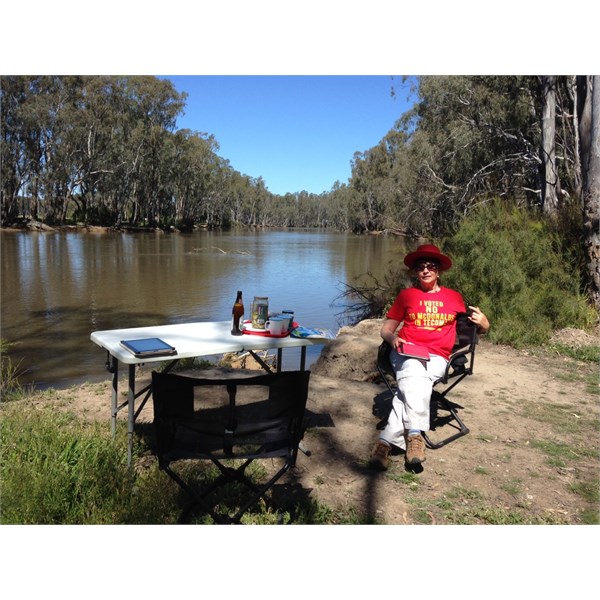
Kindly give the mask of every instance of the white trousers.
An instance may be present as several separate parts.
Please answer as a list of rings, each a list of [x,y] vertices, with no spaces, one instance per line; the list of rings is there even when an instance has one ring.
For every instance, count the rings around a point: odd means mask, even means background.
[[[398,385],[398,394],[394,396],[392,406],[387,425],[380,435],[380,439],[405,450],[405,433],[410,429],[417,429],[423,431],[428,431],[430,427],[430,401],[434,382],[444,375],[447,363],[446,359],[433,354],[428,362],[401,356],[393,349],[390,354],[390,361],[396,373],[396,378]]]

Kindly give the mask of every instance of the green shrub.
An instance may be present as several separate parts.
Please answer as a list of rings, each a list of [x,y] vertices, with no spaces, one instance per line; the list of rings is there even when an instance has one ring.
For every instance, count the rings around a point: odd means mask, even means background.
[[[522,347],[547,343],[554,330],[568,327],[587,328],[596,321],[597,316],[585,297],[579,290],[580,272],[561,252],[561,241],[542,220],[534,217],[527,211],[515,208],[509,209],[505,203],[498,201],[481,207],[465,218],[454,236],[443,243],[443,249],[453,257],[454,267],[443,275],[443,284],[460,291],[468,304],[478,305],[490,319],[491,329],[489,336],[492,341]]]

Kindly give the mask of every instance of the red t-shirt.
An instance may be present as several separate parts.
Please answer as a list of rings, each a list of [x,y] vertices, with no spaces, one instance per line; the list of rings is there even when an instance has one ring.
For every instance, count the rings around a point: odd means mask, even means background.
[[[448,359],[455,342],[456,318],[457,313],[466,311],[465,304],[461,294],[451,289],[442,287],[438,293],[427,293],[414,286],[400,291],[386,317],[403,323],[400,334],[402,338],[409,342],[426,347],[431,354],[435,354]]]

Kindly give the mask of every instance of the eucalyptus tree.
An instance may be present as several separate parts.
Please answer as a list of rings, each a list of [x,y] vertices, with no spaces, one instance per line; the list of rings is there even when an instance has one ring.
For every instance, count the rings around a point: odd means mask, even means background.
[[[577,86],[579,93],[577,108],[577,114],[580,126],[583,206],[584,224],[584,237],[587,278],[590,294],[596,308],[600,311],[600,76],[583,76],[578,79]]]
[[[349,185],[336,183],[323,201],[326,209],[326,218],[327,226],[336,229],[343,231],[359,231],[359,223],[357,217],[359,213],[360,200],[358,192],[354,188]]]
[[[558,195],[560,188],[560,180],[556,160],[556,97],[557,77],[553,75],[540,76],[541,113],[541,166],[543,170],[543,184],[541,190],[542,197],[541,201],[544,211],[550,214],[556,213],[558,206]]]
[[[425,77],[420,79],[419,90],[422,99],[417,106],[419,130],[424,133],[433,152],[423,172],[435,193],[434,201],[439,217],[445,218],[452,228],[471,207],[491,196],[498,196],[528,203],[538,203],[540,196],[540,133],[539,120],[532,105],[531,80],[521,77],[495,77]]]
[[[200,220],[206,227],[213,228],[229,227],[232,223],[232,208],[239,192],[240,185],[245,191],[247,184],[247,178],[241,175],[232,169],[228,160],[222,158],[215,154],[211,154],[211,159],[207,164],[208,169],[202,179],[202,187]],[[243,192],[243,198],[247,194]]]
[[[66,120],[64,113],[68,108],[67,88],[61,78],[47,76],[22,78],[21,82],[13,81],[14,85],[9,85],[6,79],[3,88],[3,101],[12,113],[3,114],[2,126],[10,129],[12,124],[17,133],[23,154],[26,173],[24,185],[20,190],[20,194],[30,198],[30,211],[34,217],[54,222],[60,213],[61,193],[66,165],[62,165],[59,159],[64,133],[62,128]],[[18,89],[23,94],[17,104],[10,96]],[[60,198],[54,197],[57,192]]]
[[[76,135],[77,159],[75,163],[75,188],[70,198],[76,205],[75,218],[87,223],[90,217],[98,214],[96,203],[99,199],[98,190],[102,181],[113,172],[113,166],[110,161],[110,149],[114,136],[116,114],[114,108],[114,96],[117,92],[114,78],[106,76],[81,78],[78,103],[71,116]]]
[[[172,198],[172,190],[169,179],[169,152],[171,148],[166,142],[171,140],[169,135],[175,128],[177,116],[182,112],[186,94],[178,94],[170,81],[148,76],[126,78],[126,90],[131,97],[130,109],[134,117],[135,126],[134,135],[139,151],[139,162],[137,166],[137,185],[133,199],[134,203],[133,220],[142,222],[151,226],[158,226],[161,222],[161,215]]]
[[[227,175],[227,186],[229,198],[228,206],[230,213],[230,222],[234,225],[238,225],[244,223],[244,200],[246,196],[249,185],[248,178],[242,175],[237,171],[230,169]]]
[[[253,225],[264,226],[269,226],[272,222],[272,216],[270,208],[267,204],[268,200],[271,196],[262,177],[249,177],[249,188],[248,199],[252,207],[251,217],[249,223]]]
[[[214,175],[216,153],[219,147],[213,135],[203,134],[185,129],[174,133],[172,139],[174,152],[171,162],[171,173],[174,189],[174,218],[177,225],[190,228],[199,216],[204,199],[205,193],[209,187],[209,181]]]
[[[387,151],[384,142],[380,142],[378,145],[364,152],[355,152],[352,162],[352,185],[359,195],[361,202],[361,206],[359,211],[362,221],[359,226],[360,230],[367,231],[379,230],[384,227],[384,214],[386,205],[391,203],[388,184],[391,166],[391,155]]]
[[[15,222],[20,212],[19,200],[24,194],[26,185],[29,179],[28,158],[26,151],[26,144],[27,132],[22,116],[23,107],[28,98],[29,78],[22,77],[2,76],[0,80],[0,179],[1,183],[0,188],[0,222],[7,225]]]
[[[298,209],[295,195],[289,192],[288,192],[282,196],[276,196],[275,200],[278,214],[279,214],[282,226],[287,227],[294,227],[298,218]]]

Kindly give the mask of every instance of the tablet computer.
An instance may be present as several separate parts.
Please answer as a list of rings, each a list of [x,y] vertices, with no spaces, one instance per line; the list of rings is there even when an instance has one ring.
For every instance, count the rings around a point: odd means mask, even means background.
[[[173,355],[177,353],[176,349],[159,338],[142,338],[144,339],[126,340],[121,340],[120,345],[139,358],[157,356],[164,356]]]

